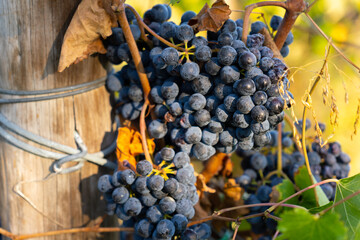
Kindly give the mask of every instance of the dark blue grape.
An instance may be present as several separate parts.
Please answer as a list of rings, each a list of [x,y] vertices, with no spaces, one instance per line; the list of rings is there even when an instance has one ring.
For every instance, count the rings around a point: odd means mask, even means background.
[[[152,234],[153,228],[154,230],[154,225],[153,225],[146,219],[142,219],[137,223],[135,224],[135,228],[136,234],[140,236],[141,237],[145,238],[149,238]]]
[[[229,32],[223,32],[225,33],[221,33],[218,38],[218,42],[221,47],[224,46],[230,46],[232,45],[234,40],[232,34]]]
[[[212,53],[210,48],[209,47],[204,45],[205,46],[200,46],[196,48],[195,55],[196,59],[201,62],[206,62],[210,60],[211,58]]]
[[[234,61],[237,55],[237,53],[235,49],[230,46],[223,46],[218,53],[217,57],[220,64],[225,65],[231,65]]]
[[[141,203],[138,198],[131,197],[125,202],[124,207],[124,211],[126,215],[131,216],[136,216],[140,214],[142,207]]]
[[[257,21],[251,24],[251,29],[250,34],[254,34],[258,33],[261,29],[266,28],[267,28],[266,24],[260,21]]]
[[[251,68],[256,66],[257,60],[255,55],[249,51],[244,51],[246,52],[241,53],[239,57],[238,62],[239,66],[244,69],[247,70],[251,69]]]
[[[186,62],[186,63],[182,65],[180,70],[180,74],[183,79],[187,81],[191,81],[198,77],[199,73],[200,73],[200,69],[198,65],[194,62]]]
[[[167,48],[166,48],[162,51],[161,56],[164,61],[167,65],[177,65],[178,63],[179,58],[179,54],[177,50],[175,48],[169,47]]]
[[[190,41],[194,36],[194,32],[191,26],[190,26],[186,24],[182,24],[177,28],[176,37],[181,41]]]
[[[149,135],[154,138],[157,139],[163,138],[166,134],[167,132],[167,128],[166,124],[163,123],[158,120],[152,120],[148,126]]]
[[[239,69],[234,66],[225,66],[221,69],[220,73],[220,77],[223,82],[227,84],[233,83],[234,82],[240,78],[240,74]]]
[[[158,22],[163,22],[167,20],[169,13],[167,7],[163,4],[158,4],[152,7],[152,17],[153,21]]]
[[[246,114],[250,113],[253,107],[255,106],[250,96],[242,96],[238,99],[237,104],[237,110],[244,114]]]
[[[186,23],[192,18],[196,16],[196,13],[193,11],[186,11],[186,13],[185,11],[181,17],[181,23]]]

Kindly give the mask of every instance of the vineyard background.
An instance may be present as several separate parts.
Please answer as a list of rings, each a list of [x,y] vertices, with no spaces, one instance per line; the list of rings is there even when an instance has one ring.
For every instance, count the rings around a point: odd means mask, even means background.
[[[329,63],[329,72],[331,80],[331,86],[334,91],[337,101],[337,106],[339,110],[339,119],[334,136],[330,141],[339,141],[342,145],[344,151],[352,158],[350,176],[354,175],[360,171],[360,161],[356,160],[360,158],[360,152],[357,147],[360,141],[360,134],[352,136],[354,131],[354,123],[356,116],[356,112],[360,97],[360,90],[359,73],[339,55],[332,48]],[[294,35],[294,42],[290,47],[290,53],[286,58],[286,62],[292,69],[291,74],[298,68],[302,68],[296,74],[290,89],[295,98],[296,104],[294,108],[296,116],[300,119],[303,109],[302,98],[309,85],[310,81],[316,74],[322,63],[325,53],[327,42],[325,38],[321,36],[305,15],[300,15],[292,31]],[[358,40],[360,37],[360,2],[356,0],[345,0],[341,1],[331,0],[320,0],[315,3],[309,14],[326,34],[333,39],[334,43],[343,50],[344,54],[357,64],[359,64],[360,44]],[[313,94],[313,104],[318,120],[327,124],[327,128],[323,138],[327,138],[332,132],[330,128],[329,108],[325,109],[322,99],[322,86],[325,84],[324,79]],[[172,6],[173,13],[170,20],[178,23],[183,12],[189,10],[199,12],[206,1],[209,5],[212,1],[192,0],[182,0]],[[144,1],[130,0],[126,2],[134,7],[141,15],[155,4],[160,3],[168,3],[168,1]],[[261,12],[265,14],[266,21],[270,21],[271,16],[274,14],[284,16],[285,10],[275,7],[256,8],[255,12]],[[248,0],[244,1],[228,0],[227,2],[232,10],[242,10],[245,6],[259,1],[254,1]],[[243,18],[242,12],[237,12],[233,11],[230,17],[232,19]],[[252,14],[251,21],[256,21],[260,14]],[[345,103],[346,93],[348,97],[348,103]],[[313,128],[308,134],[312,135]]]

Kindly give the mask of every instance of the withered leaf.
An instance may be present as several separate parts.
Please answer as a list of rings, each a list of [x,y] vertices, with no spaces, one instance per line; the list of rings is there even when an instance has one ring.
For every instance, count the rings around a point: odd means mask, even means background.
[[[136,166],[136,161],[135,157],[142,153],[143,153],[143,149],[141,139],[141,135],[139,132],[132,128],[126,127],[122,127],[118,129],[118,133],[117,144],[116,154],[118,162],[120,163],[126,160],[133,166]],[[147,139],[147,143],[150,155],[154,152],[155,146],[153,139]]]
[[[204,175],[205,181],[206,182],[208,182],[211,178],[219,173],[224,167],[223,163],[225,162],[228,157],[227,154],[219,152],[210,158],[206,163],[205,167],[202,172],[203,177]]]
[[[226,20],[228,20],[231,13],[230,7],[225,2],[225,0],[218,0],[209,8],[207,2],[201,10],[194,18],[190,19],[189,23],[188,24],[193,28],[195,32],[204,31],[204,30],[209,31],[217,32],[222,26]]]
[[[234,200],[235,201],[239,201],[241,198],[241,186],[240,188],[238,184],[236,184],[235,179],[231,178],[231,180],[230,178],[226,184],[225,182],[224,188],[224,192],[226,196]]]
[[[198,174],[197,176],[197,180],[195,185],[196,185],[198,192],[199,196],[203,196],[201,195],[205,192],[211,193],[215,193],[216,191],[216,190],[211,188],[206,185],[205,177],[201,174]]]
[[[60,59],[58,69],[59,73],[72,64],[77,63],[85,59],[93,53],[106,53],[106,49],[104,47],[100,37],[106,38],[112,34],[111,28],[113,25],[113,17],[109,13],[109,9],[105,2],[109,1],[89,0],[82,0],[77,9],[65,34],[62,46]],[[107,8],[107,11],[103,8]]]

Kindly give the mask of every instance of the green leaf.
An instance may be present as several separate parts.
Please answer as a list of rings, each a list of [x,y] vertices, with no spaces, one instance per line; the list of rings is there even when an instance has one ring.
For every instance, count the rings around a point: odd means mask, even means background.
[[[307,208],[310,208],[322,206],[329,203],[328,199],[323,191],[320,186],[316,186],[315,191],[311,189],[306,191],[301,195],[303,198],[300,204]],[[312,185],[312,182],[307,171],[306,166],[301,166],[303,167],[300,167],[298,172],[297,173],[296,172],[294,177],[295,183],[300,189],[303,189],[307,187]],[[318,202],[316,201],[315,192],[316,190],[316,193],[318,198]],[[314,183],[318,182],[313,178]]]
[[[315,207],[310,209],[308,209],[311,214],[315,214],[320,212],[325,209],[328,208],[333,205],[333,201],[330,201],[329,203],[319,207]]]
[[[272,194],[274,198],[275,194],[277,199],[276,202],[277,202],[281,201],[294,194],[295,193],[295,189],[294,186],[290,180],[286,179],[281,183],[273,187],[273,192]],[[286,202],[286,203],[291,204],[298,204],[298,197],[294,197]]]
[[[170,5],[173,5],[180,2],[180,0],[170,0]]]
[[[338,213],[343,221],[344,221],[349,231],[348,234],[350,239],[355,239],[355,235],[359,240],[360,238],[359,233],[360,229],[359,225],[360,217],[360,194],[353,197],[339,205],[334,208],[333,211]],[[339,180],[336,188],[335,203],[360,190],[360,173],[352,177]]]
[[[280,215],[282,219],[278,224],[278,229],[282,234],[278,238],[279,240],[283,239],[294,240],[343,240],[347,239],[346,235],[347,230],[337,213],[329,212],[321,216],[317,215],[313,215],[304,209],[294,209],[291,211],[287,211]]]

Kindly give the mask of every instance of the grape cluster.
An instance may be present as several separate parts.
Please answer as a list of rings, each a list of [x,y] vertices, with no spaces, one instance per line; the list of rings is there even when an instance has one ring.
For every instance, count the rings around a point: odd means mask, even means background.
[[[103,192],[107,203],[107,213],[110,215],[116,214],[119,219],[123,220],[125,225],[131,225],[135,227],[135,232],[139,239],[143,238],[162,239],[170,239],[174,236],[178,236],[190,234],[196,234],[200,240],[212,233],[209,229],[205,231],[208,226],[196,226],[191,229],[187,229],[188,221],[194,217],[195,213],[194,205],[198,202],[199,198],[195,185],[196,179],[194,175],[194,170],[190,163],[190,157],[185,152],[179,152],[175,153],[174,149],[164,147],[156,154],[154,159],[156,167],[146,160],[139,161],[136,166],[136,171],[129,169],[115,172],[113,175],[104,175],[99,178],[98,183],[98,189]]]
[[[242,175],[236,178],[236,182],[245,189],[247,198],[245,200],[245,204],[249,204],[266,203],[270,202],[271,194],[273,191],[273,187],[283,182],[284,178],[273,175],[269,178],[269,182],[259,186],[258,182],[261,182],[261,175],[265,176],[269,173],[277,169],[277,152],[273,150],[277,147],[278,131],[270,131],[273,141],[261,150],[267,155],[253,151],[245,151],[238,149],[237,154],[243,159],[241,165],[244,171]],[[315,137],[310,147],[307,151],[308,158],[312,173],[315,178],[318,182],[326,179],[335,178],[339,179],[348,177],[350,169],[349,163],[351,158],[341,150],[341,145],[337,142],[329,143],[321,147],[319,138]],[[292,180],[300,167],[305,165],[305,159],[303,155],[297,147],[292,138],[291,133],[287,132],[282,132],[282,171]],[[252,231],[258,234],[264,234],[269,232],[273,233],[276,229],[276,221],[269,219],[264,220],[260,217],[256,217],[248,220],[252,226]],[[327,183],[320,186],[330,201],[334,200],[336,184],[331,183]],[[251,214],[263,212],[269,207],[253,207],[249,209]],[[306,129],[311,128],[311,122],[306,119]],[[320,122],[319,126],[322,131],[325,131],[325,125]],[[299,121],[298,127],[302,126],[302,121]]]
[[[154,45],[152,49],[136,37],[142,60],[151,85],[150,99],[155,106],[154,111],[157,119],[147,121],[147,126],[150,136],[156,139],[166,138],[180,151],[185,152],[198,159],[203,161],[208,159],[218,151],[228,153],[232,152],[239,147],[245,150],[262,147],[271,141],[270,130],[283,120],[283,109],[290,104],[292,96],[288,90],[287,67],[280,59],[274,57],[273,51],[264,45],[264,36],[258,33],[259,29],[258,22],[253,23],[246,43],[241,41],[242,27],[241,20],[234,21],[229,18],[218,32],[208,32],[207,38],[196,36],[188,21],[196,14],[191,11],[185,12],[182,17],[180,25],[167,21],[171,12],[168,7],[160,4],[147,11],[144,16],[144,20],[152,30],[170,42],[179,45],[181,49],[166,46],[155,37],[148,35]],[[108,90],[119,92],[119,111],[124,118],[131,120],[138,118],[144,101],[140,81],[134,66],[128,46],[124,43],[121,28],[113,28],[113,35],[104,41],[111,42],[107,47],[109,60],[113,62],[114,55],[120,59],[117,63],[124,61],[128,63],[121,71],[110,76],[107,82]],[[130,12],[128,19],[133,25],[137,26]],[[160,19],[160,12],[164,13]],[[118,50],[112,52],[113,47]]]

